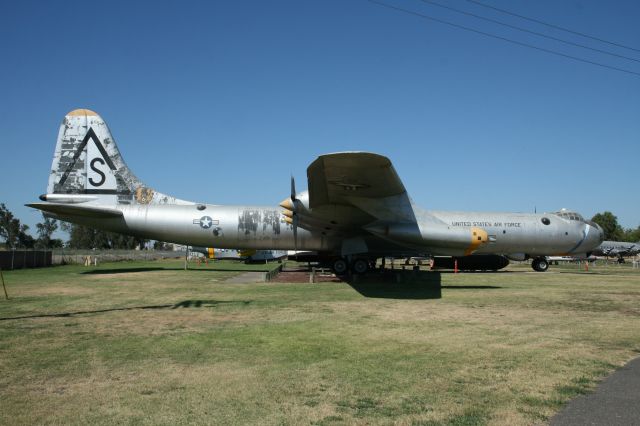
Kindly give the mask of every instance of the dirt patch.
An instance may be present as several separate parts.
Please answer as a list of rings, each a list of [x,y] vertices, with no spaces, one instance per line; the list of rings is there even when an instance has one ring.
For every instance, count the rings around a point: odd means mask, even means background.
[[[284,271],[279,274],[272,282],[283,283],[308,283],[309,281],[310,272],[297,270],[295,271]],[[342,279],[333,274],[316,274],[315,283],[330,282],[337,283],[344,282]]]
[[[159,271],[147,271],[112,273],[101,273],[87,274],[86,277],[93,279],[120,279],[125,280],[129,278],[151,277],[155,277],[166,276],[166,271],[161,270]]]

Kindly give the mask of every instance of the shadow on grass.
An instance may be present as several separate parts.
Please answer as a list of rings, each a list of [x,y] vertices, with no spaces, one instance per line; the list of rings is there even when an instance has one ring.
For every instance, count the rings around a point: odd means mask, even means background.
[[[584,275],[615,275],[610,272],[608,271],[597,271],[571,270],[561,270],[555,269],[551,272],[558,274]]]
[[[469,285],[457,286],[453,285],[455,286],[443,286],[440,288],[449,289],[463,289],[461,290],[468,289],[466,290],[473,289],[499,289],[504,288],[500,286],[482,285]]]
[[[225,304],[233,304],[248,305],[252,301],[229,301],[207,300],[186,300],[175,304],[169,304],[111,308],[93,310],[43,314],[39,314],[0,318],[0,321],[41,318],[61,318],[72,317],[80,315],[85,315],[123,311],[144,310],[179,309],[180,308],[205,308],[216,307]]]
[[[138,272],[146,272],[162,270],[178,270],[182,268],[155,267],[134,267],[132,268],[120,268],[102,269],[98,269],[86,271],[81,272],[81,274],[88,274],[92,275],[95,274],[97,275],[104,274],[133,273]]]
[[[370,274],[363,277],[356,276],[346,277],[343,280],[364,297],[374,298],[403,299],[439,299],[442,297],[441,292],[441,276],[439,272],[410,271],[385,271],[380,273]]]
[[[508,270],[467,270],[455,272],[454,270],[439,270],[437,271],[443,274],[515,274],[527,272],[531,272],[530,271]]]
[[[340,278],[364,297],[398,299],[441,299],[441,289],[462,290],[502,289],[502,286],[484,285],[455,285],[441,286],[441,273],[436,271],[418,271],[386,270],[371,272],[363,277],[353,276]]]
[[[96,275],[107,274],[135,273],[139,272],[163,271],[181,271],[185,269],[182,267],[136,267],[132,268],[122,268],[102,269],[98,269],[80,272],[82,274]],[[201,268],[197,267],[190,267],[187,271],[212,272],[268,272],[268,269],[250,269],[228,268],[209,268],[205,267]]]

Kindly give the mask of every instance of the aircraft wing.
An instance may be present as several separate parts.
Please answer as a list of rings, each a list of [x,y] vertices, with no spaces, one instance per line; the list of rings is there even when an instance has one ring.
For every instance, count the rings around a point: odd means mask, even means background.
[[[359,197],[382,198],[401,194],[407,192],[388,158],[377,154],[360,152],[346,152],[319,156],[307,169],[310,201],[310,208],[314,208],[324,204],[349,204],[351,197],[355,196]]]
[[[314,213],[319,212],[322,216],[332,209],[335,222],[362,226],[375,220],[416,222],[408,195],[390,160],[385,156],[363,152],[345,152],[319,156],[308,168],[307,172],[309,193],[309,207]]]

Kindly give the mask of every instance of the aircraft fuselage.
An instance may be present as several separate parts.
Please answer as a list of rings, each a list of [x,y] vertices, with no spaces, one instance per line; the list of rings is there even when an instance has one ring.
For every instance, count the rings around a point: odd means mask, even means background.
[[[598,237],[598,230],[582,222],[567,221],[552,214],[534,214],[467,212],[422,211],[417,214],[417,226],[408,223],[402,230],[399,224],[391,224],[379,232],[373,226],[370,230],[372,235],[364,239],[371,253],[389,250],[389,240],[394,242],[397,252],[457,256],[469,254],[498,253],[525,253],[531,256],[558,254],[579,253],[583,245]],[[283,219],[281,207],[217,205],[194,204],[190,205],[121,205],[116,208],[124,213],[119,218],[73,217],[73,221],[81,224],[146,238],[198,246],[240,249],[264,249],[326,251],[339,251],[343,239],[310,232],[300,227],[297,231],[297,241],[294,240],[293,226]],[[486,231],[485,239],[475,247],[471,230],[476,228]],[[549,220],[548,226],[543,223],[544,218]]]

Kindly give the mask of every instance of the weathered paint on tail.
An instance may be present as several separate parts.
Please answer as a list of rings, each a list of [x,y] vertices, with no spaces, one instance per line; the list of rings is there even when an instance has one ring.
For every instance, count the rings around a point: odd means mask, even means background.
[[[193,204],[157,192],[142,183],[129,169],[123,159],[105,121],[96,113],[87,109],[76,109],[66,115],[60,127],[47,188],[47,193],[43,198],[52,201],[62,200],[66,196],[66,202],[84,202],[103,205],[126,204]]]

